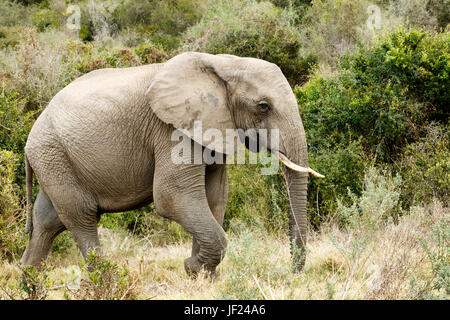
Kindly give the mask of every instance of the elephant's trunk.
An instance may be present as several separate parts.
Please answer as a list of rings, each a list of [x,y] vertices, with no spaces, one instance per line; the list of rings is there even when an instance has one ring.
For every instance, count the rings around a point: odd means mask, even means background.
[[[324,176],[309,168],[306,141],[303,127],[300,120],[300,126],[294,130],[289,130],[289,132],[299,132],[298,136],[282,136],[282,142],[281,151],[274,152],[285,166],[283,171],[285,176],[288,200],[289,220],[289,231],[291,246],[291,252],[294,272],[301,271],[305,263],[306,256],[307,226],[307,214],[306,210],[307,200],[307,188],[308,174],[317,177],[323,178]]]
[[[301,271],[305,263],[306,255],[307,227],[307,215],[306,211],[307,195],[307,184],[308,174],[297,172],[291,169],[286,168],[285,172],[288,201],[289,219],[289,235],[291,246],[291,253],[294,273]]]

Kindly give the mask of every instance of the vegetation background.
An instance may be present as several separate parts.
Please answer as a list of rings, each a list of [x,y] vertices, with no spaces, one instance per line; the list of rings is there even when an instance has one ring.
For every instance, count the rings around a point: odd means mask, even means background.
[[[166,299],[170,298],[237,299],[449,299],[449,192],[450,188],[449,107],[450,32],[449,27],[450,0],[275,0],[269,1],[239,0],[141,0],[68,1],[60,0],[0,0],[0,299]],[[32,124],[55,94],[74,79],[92,70],[107,67],[125,67],[162,62],[184,51],[224,53],[261,58],[278,64],[295,91],[307,135],[311,167],[326,175],[326,179],[310,179],[308,194],[308,214],[310,225],[307,261],[303,273],[293,274],[290,269],[286,199],[282,175],[263,176],[255,165],[231,165],[228,170],[230,189],[225,225],[229,241],[228,253],[219,268],[219,280],[211,282],[203,277],[191,281],[184,272],[183,261],[190,253],[190,236],[177,224],[159,217],[152,206],[124,213],[106,214],[101,219],[100,232],[106,258],[90,257],[96,268],[88,271],[70,234],[66,231],[56,239],[49,258],[42,268],[24,268],[17,264],[28,240],[25,234],[23,147]],[[72,30],[67,25],[76,15],[69,5],[79,7],[80,29]],[[380,14],[380,28],[368,28],[376,13],[370,5],[376,5]],[[35,180],[34,195],[39,191]]]

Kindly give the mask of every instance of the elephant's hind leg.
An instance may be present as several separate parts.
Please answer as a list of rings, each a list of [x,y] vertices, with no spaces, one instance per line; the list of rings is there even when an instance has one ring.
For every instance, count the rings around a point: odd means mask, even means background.
[[[46,189],[53,203],[61,221],[72,234],[84,258],[86,259],[90,251],[100,252],[100,244],[97,231],[98,215],[98,205],[94,196],[89,192],[85,190],[68,178],[66,184],[51,186]]]
[[[65,226],[60,220],[56,211],[48,197],[41,190],[38,194],[33,209],[33,231],[29,242],[21,259],[21,263],[25,265],[38,265],[47,257],[54,239],[58,234],[65,230]]]
[[[96,196],[89,190],[81,184],[78,176],[76,175],[73,162],[69,160],[65,150],[58,140],[56,140],[51,137],[39,141],[39,148],[35,147],[30,147],[26,148],[27,156],[42,190],[43,190],[53,206],[61,223],[69,230],[76,241],[79,248],[85,259],[90,249],[99,250],[100,246],[97,232],[98,212],[98,202]]]

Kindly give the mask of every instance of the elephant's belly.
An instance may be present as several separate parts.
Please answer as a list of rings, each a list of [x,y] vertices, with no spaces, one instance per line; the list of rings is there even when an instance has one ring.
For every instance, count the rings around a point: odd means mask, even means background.
[[[120,212],[132,210],[140,208],[153,202],[153,193],[147,195],[143,195],[136,197],[131,198],[127,197],[122,197],[117,199],[105,198],[99,201],[100,212]]]
[[[128,163],[122,163],[119,161],[112,163],[104,162],[101,167],[96,167],[96,170],[82,170],[78,174],[89,189],[93,191],[97,199],[100,210],[104,212],[117,212],[130,210],[141,207],[150,203],[153,201],[153,166],[149,162],[142,159],[134,159]],[[135,163],[142,164],[136,167]]]
[[[134,184],[129,181],[124,181],[124,185],[114,185],[112,190],[107,191],[101,190],[97,191],[97,196],[99,207],[102,212],[118,212],[131,210],[139,208],[153,202],[153,187],[151,183],[145,184]]]

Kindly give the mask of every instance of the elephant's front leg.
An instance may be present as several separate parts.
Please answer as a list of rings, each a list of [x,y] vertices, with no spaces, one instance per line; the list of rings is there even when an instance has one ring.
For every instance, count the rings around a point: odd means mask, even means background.
[[[216,267],[220,262],[225,254],[225,250],[227,243],[225,233],[223,229],[214,216],[209,205],[205,185],[206,165],[186,164],[177,165],[172,163],[169,154],[168,158],[156,159],[155,175],[154,182],[154,198],[155,206],[159,214],[163,216],[174,220],[184,227],[196,240],[199,248],[195,254],[185,260],[185,269],[189,275],[194,276],[203,268],[214,276]]]
[[[206,166],[205,186],[208,203],[213,215],[221,227],[223,224],[226,206],[228,198],[228,183],[226,169],[226,164],[215,164]],[[192,252],[192,257],[198,254],[200,247],[196,239],[193,237]],[[225,163],[225,157],[223,162]]]

